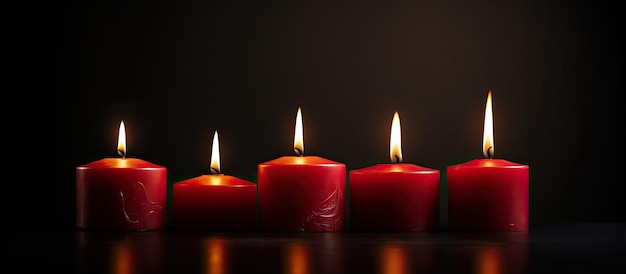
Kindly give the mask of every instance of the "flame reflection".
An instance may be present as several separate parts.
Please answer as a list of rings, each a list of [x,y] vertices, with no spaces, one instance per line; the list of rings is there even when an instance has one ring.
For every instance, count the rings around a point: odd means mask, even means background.
[[[285,273],[292,274],[308,274],[310,270],[310,251],[308,246],[304,244],[299,242],[294,242],[296,243],[291,243],[288,247],[286,255],[287,259],[285,267]]]
[[[129,243],[123,243],[114,246],[112,259],[113,259],[112,265],[114,274],[131,274],[135,273],[135,256],[132,247]]]
[[[107,233],[81,231],[77,233],[77,259],[76,261],[77,273],[98,273],[121,274],[148,273],[161,273],[164,268],[164,252],[163,233],[158,232],[144,233],[137,234],[133,232],[125,233],[127,232]]]
[[[409,271],[408,262],[409,262],[406,249],[400,245],[394,244],[386,244],[380,251],[380,274],[405,274],[411,272]]]
[[[485,247],[478,250],[476,260],[476,269],[475,273],[480,274],[498,274],[503,273],[503,263],[504,265],[502,250],[497,247]]]
[[[224,239],[220,238],[212,238],[207,241],[206,246],[206,274],[223,274],[227,273],[227,252],[226,243]]]

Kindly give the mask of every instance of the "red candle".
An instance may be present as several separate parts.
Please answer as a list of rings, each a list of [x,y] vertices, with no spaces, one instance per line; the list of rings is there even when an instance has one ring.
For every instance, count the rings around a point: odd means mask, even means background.
[[[439,191],[440,171],[412,164],[402,163],[400,124],[399,116],[396,111],[393,118],[390,142],[390,156],[392,163],[388,164],[379,164],[369,167],[349,171],[350,201],[350,226],[353,231],[387,231],[394,232],[427,231],[437,230],[439,223]]]
[[[154,230],[163,228],[165,224],[166,192],[166,168],[140,159],[132,158],[126,158],[126,145],[125,128],[122,120],[120,125],[118,141],[118,152],[123,158],[106,158],[76,167],[76,223],[78,228],[85,229],[112,230]]]
[[[477,159],[464,163],[447,167],[449,229],[457,231],[527,231],[529,224],[528,214],[529,208],[528,204],[529,186],[529,166],[512,162],[502,159],[493,159],[494,153],[492,102],[492,94],[489,90],[487,100],[483,141],[483,153],[487,159]]]
[[[303,133],[301,111],[299,107],[296,119],[296,127],[294,141],[294,149],[300,156],[284,156],[258,165],[258,182],[259,226],[262,231],[299,232],[329,232],[342,231],[344,227],[346,169],[345,164],[315,156],[304,156]]]
[[[211,164],[210,164],[212,175],[203,175],[173,184],[173,226],[177,228],[199,230],[224,231],[235,231],[254,230],[256,226],[256,184],[242,179],[220,173],[219,152],[219,145],[217,130],[213,137]]]

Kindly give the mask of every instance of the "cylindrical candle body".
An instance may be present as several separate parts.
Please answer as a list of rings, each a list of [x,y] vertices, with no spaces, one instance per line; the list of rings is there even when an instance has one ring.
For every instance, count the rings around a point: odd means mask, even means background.
[[[76,167],[76,224],[78,228],[89,229],[116,230],[152,230],[164,228],[165,224],[165,216],[167,184],[166,168],[140,159],[132,158],[107,158]]]
[[[380,164],[365,168],[349,171],[350,207],[350,229],[356,231],[384,231],[395,232],[428,231],[436,230],[439,226],[439,193],[440,171],[411,164],[405,163],[403,164]]]
[[[299,232],[330,232],[343,230],[345,221],[345,199],[346,169],[345,164],[336,162],[315,156],[284,156],[258,165],[258,193],[259,215],[259,227],[262,231]]]
[[[218,174],[200,176],[173,184],[173,227],[184,229],[215,231],[252,231],[256,229],[256,184],[231,176]]]
[[[448,221],[450,230],[457,231],[528,231],[529,219],[528,215],[529,209],[528,203],[529,199],[529,166],[515,163],[500,159],[477,159],[464,163],[447,167],[448,201]]]

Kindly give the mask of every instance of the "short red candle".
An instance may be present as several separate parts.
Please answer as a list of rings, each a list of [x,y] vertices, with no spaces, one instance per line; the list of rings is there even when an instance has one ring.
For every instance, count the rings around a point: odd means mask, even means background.
[[[167,187],[166,168],[140,159],[125,158],[106,158],[76,167],[76,224],[78,228],[85,229],[114,230],[152,230],[164,228],[165,222],[166,195]],[[125,155],[125,137],[123,121],[120,126],[120,143],[117,147],[121,154]]]
[[[396,112],[393,119],[391,139],[390,158],[397,163],[379,164],[369,167],[349,171],[350,207],[350,229],[356,231],[382,231],[395,232],[428,231],[436,230],[439,226],[439,193],[440,171],[408,163],[398,163],[403,159],[400,147],[400,126],[398,113]]]
[[[177,228],[222,231],[251,231],[256,229],[256,184],[248,181],[224,174],[212,174],[210,175],[203,175],[176,183],[173,187],[173,225]]]
[[[448,209],[449,229],[455,231],[527,231],[529,226],[529,220],[528,216],[529,208],[528,200],[529,196],[529,166],[500,159],[492,159],[494,150],[491,102],[491,91],[489,91],[485,116],[485,132],[483,144],[484,153],[487,159],[477,159],[464,163],[447,167],[448,201]]]
[[[528,231],[528,190],[529,170],[528,166],[515,163],[501,159],[476,159],[465,163],[447,167],[448,189],[448,210],[449,226],[451,230],[480,231]]]
[[[213,154],[211,164],[211,170],[217,174],[204,175],[178,182],[173,185],[173,227],[184,229],[216,231],[251,231],[256,229],[256,184],[229,175],[219,174],[219,156],[217,131],[215,133],[213,143]]]
[[[345,164],[337,162],[316,156],[284,156],[279,158],[262,163],[258,165],[258,182],[259,226],[262,231],[287,232],[334,232],[343,230],[345,221],[345,200],[346,168]],[[301,109],[298,109],[294,147],[297,152],[302,155],[304,150],[302,135]]]
[[[321,232],[342,231],[344,226],[346,169],[344,164],[315,156],[284,156],[258,165],[259,209],[259,224],[262,231],[299,232]]]

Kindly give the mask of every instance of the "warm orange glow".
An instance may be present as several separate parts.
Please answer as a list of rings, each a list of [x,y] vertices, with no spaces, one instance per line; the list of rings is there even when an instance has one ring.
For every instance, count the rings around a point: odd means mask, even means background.
[[[224,175],[222,174],[216,174],[214,175],[208,175],[207,181],[205,181],[203,182],[207,185],[225,185],[222,177],[224,177]]]
[[[130,274],[134,273],[134,256],[132,250],[132,246],[128,244],[120,244],[115,246],[114,247],[114,251],[113,258],[114,274]]]
[[[294,140],[294,151],[299,155],[304,155],[303,133],[302,117],[301,110],[302,109],[298,108],[296,119],[295,131]]]
[[[392,163],[402,162],[401,136],[401,129],[399,116],[398,112],[395,112],[393,117],[390,138],[390,158]]]
[[[118,154],[124,158],[126,155],[126,136],[124,123],[125,122],[121,121],[119,129],[118,138],[118,144],[117,148]]]
[[[388,167],[389,171],[392,172],[404,172],[406,169],[404,167],[397,165],[390,165],[392,166]]]
[[[502,273],[502,263],[501,250],[495,247],[488,247],[480,249],[478,253],[476,274],[498,274]]]
[[[211,173],[220,173],[220,157],[219,148],[218,133],[219,132],[215,131],[212,144],[212,150],[210,166]]]
[[[285,273],[292,274],[308,274],[310,270],[309,255],[309,251],[307,246],[301,243],[292,243],[289,247],[287,255],[288,256],[287,261],[286,269]]]
[[[484,124],[483,147],[483,153],[486,158],[493,158],[495,150],[494,146],[493,125],[492,97],[491,89],[488,94],[485,111]]]
[[[403,247],[395,245],[388,245],[383,247],[380,254],[381,258],[380,274],[402,274],[409,273],[408,268],[408,259],[406,251]]]
[[[227,273],[227,258],[226,245],[224,239],[218,238],[212,238],[207,242],[206,253],[207,251],[206,258],[207,267],[206,272],[208,274],[223,274]]]
[[[293,163],[296,164],[306,164],[308,162],[305,157],[297,157],[293,159]]]

